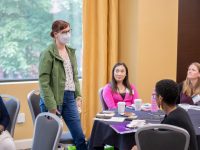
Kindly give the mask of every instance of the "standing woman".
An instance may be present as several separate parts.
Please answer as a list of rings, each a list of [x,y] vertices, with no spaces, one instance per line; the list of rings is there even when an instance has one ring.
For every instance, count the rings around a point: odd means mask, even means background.
[[[196,62],[195,62],[191,64],[190,64],[189,68],[188,68],[186,80],[179,84],[179,94],[180,92],[178,99],[177,98],[177,103],[187,103],[191,105],[196,105],[200,104],[200,63]]]
[[[132,84],[130,84],[128,76],[128,69],[125,63],[116,63],[112,70],[112,81],[105,86],[103,90],[103,97],[105,102],[109,109],[112,109],[117,107],[117,103],[122,101],[126,103],[126,106],[129,106],[134,103],[134,100],[138,98],[138,93],[134,85]]]
[[[55,114],[62,116],[72,135],[74,142],[76,146],[77,150],[86,150],[85,136],[84,135],[81,126],[80,118],[77,107],[81,107],[82,99],[80,93],[80,87],[78,79],[77,62],[76,63],[75,49],[71,48],[67,45],[70,39],[71,31],[70,25],[68,22],[61,20],[56,20],[52,25],[51,37],[53,38],[53,42],[42,52],[40,56],[39,69],[39,80],[41,95],[40,106],[42,111],[48,111]]]

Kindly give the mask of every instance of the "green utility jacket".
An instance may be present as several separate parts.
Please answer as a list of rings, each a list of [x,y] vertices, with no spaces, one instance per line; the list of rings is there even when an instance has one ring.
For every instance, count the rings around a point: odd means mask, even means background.
[[[64,92],[66,77],[62,58],[60,57],[56,46],[54,42],[52,44],[48,46],[48,48],[41,53],[39,63],[39,75],[40,93],[45,102],[45,106],[46,106],[48,110],[56,109],[58,105],[62,105],[63,102]],[[76,58],[75,53],[75,49],[69,48],[71,47],[66,47],[69,57],[72,66],[74,79],[75,85],[75,97],[81,96],[80,93],[80,87],[78,79],[78,74]]]

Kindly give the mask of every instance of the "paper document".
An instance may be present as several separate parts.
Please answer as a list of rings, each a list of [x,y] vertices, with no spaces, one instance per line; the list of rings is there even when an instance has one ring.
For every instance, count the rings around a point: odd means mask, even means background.
[[[98,118],[94,118],[94,120],[99,120],[113,122],[122,122],[126,119],[123,117],[111,117],[110,119],[106,119]]]
[[[191,105],[189,109],[196,110],[200,110],[200,106]]]

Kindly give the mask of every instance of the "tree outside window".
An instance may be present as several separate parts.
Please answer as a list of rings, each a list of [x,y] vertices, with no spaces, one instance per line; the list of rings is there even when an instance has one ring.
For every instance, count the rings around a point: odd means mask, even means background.
[[[72,36],[70,46],[76,49],[76,53],[78,65],[79,76],[81,76],[82,46],[82,0],[1,0],[0,3],[0,68],[0,81],[17,80],[38,79],[38,65],[40,52],[45,49],[52,40],[50,36],[51,25],[54,20],[61,19],[68,21],[70,24],[72,29]]]

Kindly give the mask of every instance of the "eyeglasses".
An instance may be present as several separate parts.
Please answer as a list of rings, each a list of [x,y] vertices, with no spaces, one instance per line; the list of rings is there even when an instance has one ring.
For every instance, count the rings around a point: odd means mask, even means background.
[[[63,31],[61,32],[62,34],[67,33],[69,33],[73,30],[71,29],[67,30],[69,31]]]

